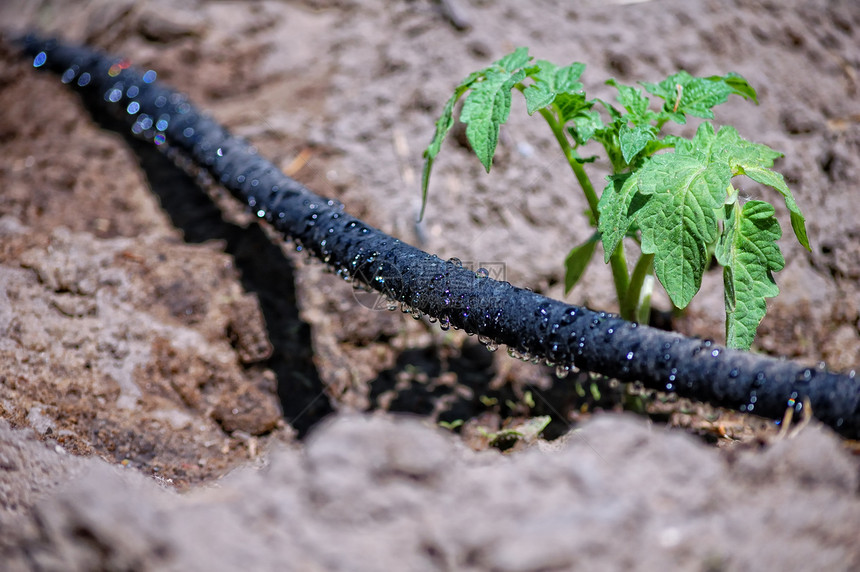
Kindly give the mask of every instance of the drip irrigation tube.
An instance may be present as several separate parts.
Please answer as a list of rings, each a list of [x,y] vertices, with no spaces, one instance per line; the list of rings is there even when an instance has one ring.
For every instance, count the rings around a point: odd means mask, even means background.
[[[282,173],[248,144],[193,107],[184,95],[157,84],[154,71],[140,72],[125,61],[84,47],[68,45],[31,36],[15,40],[37,68],[50,70],[115,116],[124,120],[134,134],[154,143],[182,166],[201,168],[285,236],[331,266],[346,280],[355,280],[379,292],[417,318],[423,315],[438,319],[443,328],[454,327],[476,335],[491,349],[506,344],[513,356],[553,363],[561,374],[574,367],[627,381],[640,381],[647,387],[779,420],[792,407],[799,413],[808,401],[815,417],[848,438],[860,438],[860,382],[853,373],[839,374],[785,360],[729,349],[713,343],[624,321],[616,316],[565,303],[490,278],[484,270],[472,271],[451,260],[446,261],[404,243],[346,213],[340,203],[320,197]]]

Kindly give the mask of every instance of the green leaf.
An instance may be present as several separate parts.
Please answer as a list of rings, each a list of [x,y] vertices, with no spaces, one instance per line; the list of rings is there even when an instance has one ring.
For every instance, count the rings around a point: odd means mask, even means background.
[[[622,125],[619,131],[619,141],[622,155],[626,163],[631,164],[636,156],[645,148],[648,143],[656,138],[656,134],[653,126],[638,126],[630,127],[627,125]]]
[[[665,100],[664,111],[672,114],[672,119],[679,123],[684,123],[684,119],[678,122],[679,116],[690,115],[711,120],[714,116],[711,109],[715,106],[725,102],[731,94],[743,91],[743,84],[752,89],[744,79],[736,74],[731,74],[728,79],[715,76],[708,78],[695,78],[685,71],[681,71],[669,77],[658,84],[643,82],[641,83],[649,93]]]
[[[599,237],[599,233],[594,233],[590,238],[583,243],[573,248],[569,253],[565,260],[565,294],[566,296],[580,279],[591,260]]]
[[[466,133],[467,139],[487,172],[491,169],[492,161],[498,141],[500,126],[508,120],[512,98],[511,90],[515,84],[525,78],[525,72],[521,70],[511,73],[506,70],[492,70],[487,72],[482,81],[476,81],[471,87],[471,91],[465,100],[460,115],[460,121],[467,124]]]
[[[786,206],[790,213],[791,224],[798,242],[808,250],[811,250],[805,226],[805,219],[796,202],[782,175],[770,169],[775,159],[783,155],[765,145],[754,143],[743,139],[732,126],[723,126],[717,135],[716,153],[722,155],[729,163],[735,175],[745,175],[757,182],[773,188],[783,195]]]
[[[655,255],[654,266],[656,274],[675,305],[681,308],[686,306],[698,290],[709,259],[708,246],[716,240],[724,203],[736,201],[736,192],[730,183],[733,176],[743,174],[775,188],[782,193],[792,214],[792,222],[801,244],[808,244],[801,214],[781,176],[768,169],[780,154],[770,148],[743,140],[734,128],[724,127],[715,133],[712,125],[706,122],[701,124],[692,140],[675,139],[675,152],[653,156],[614,194],[608,187],[604,194],[609,196],[601,212],[600,230],[604,232],[605,247],[612,246],[612,241],[620,240],[619,230],[635,222],[641,228],[642,252]],[[623,188],[635,177],[635,188]],[[603,210],[607,212],[607,221],[603,220]],[[636,199],[644,194],[648,200]]]
[[[555,92],[560,93],[574,94],[583,91],[583,85],[579,80],[586,67],[584,63],[575,62],[569,65],[560,68],[556,71],[555,78]]]
[[[779,290],[771,274],[784,268],[785,261],[776,243],[782,233],[772,205],[762,201],[749,201],[741,208],[738,204],[726,205],[727,217],[724,229],[716,248],[715,254],[719,263],[724,266],[727,345],[732,348],[749,349],[754,339],[756,330],[767,310],[765,298],[778,296]]]
[[[604,262],[608,262],[611,256],[635,219],[635,210],[630,210],[634,195],[638,192],[639,172],[628,174],[628,173],[610,176],[607,184],[598,202],[598,210],[599,214],[598,229],[601,234],[604,253]]]
[[[675,147],[677,142],[678,137],[670,135],[658,140],[656,139],[649,141],[646,145],[643,151],[643,155],[650,156],[659,151],[665,149],[670,149]]]
[[[514,52],[503,57],[492,64],[489,69],[497,68],[508,73],[512,73],[523,67],[531,61],[532,57],[528,55],[528,47],[517,47]]]
[[[637,88],[617,83],[616,79],[610,79],[605,84],[615,86],[618,91],[617,100],[628,112],[630,116],[629,119],[635,124],[647,122],[650,118],[649,114],[654,115],[649,109],[650,100],[642,94],[641,90]]]
[[[529,76],[535,81],[523,90],[527,105],[527,110],[530,116],[536,111],[552,104],[560,94],[579,95],[581,100],[584,101],[584,97],[581,93],[583,86],[578,80],[585,68],[584,64],[576,63],[560,68],[545,60],[539,60],[529,72]]]
[[[798,242],[808,250],[811,250],[805,226],[805,219],[794,199],[781,174],[764,168],[748,167],[743,170],[745,175],[758,182],[774,188],[782,194],[786,205],[790,214],[791,225]]]
[[[441,149],[442,143],[454,124],[453,115],[454,108],[457,102],[473,83],[481,77],[481,72],[476,72],[471,74],[458,85],[446,104],[441,115],[435,124],[435,130],[432,140],[423,153],[425,160],[422,175],[422,203],[419,220],[423,218],[427,200],[430,175],[434,161]]]
[[[566,93],[557,94],[553,103],[558,113],[559,123],[563,125],[580,115],[587,112],[593,107],[593,101],[586,100],[584,93],[576,93],[574,94]]]
[[[677,307],[684,308],[700,288],[702,276],[708,262],[707,244],[717,240],[717,217],[714,210],[722,205],[732,174],[728,165],[721,162],[712,162],[701,154],[681,154],[676,149],[675,153],[654,156],[639,172],[639,192],[650,196],[642,206],[637,215],[642,234],[642,253],[655,254],[654,265],[656,275]]]
[[[746,99],[752,100],[754,103],[758,104],[756,91],[748,82],[745,78],[734,72],[730,72],[725,76],[711,76],[707,78],[710,81],[724,82],[732,91],[733,94],[738,95]]]
[[[552,104],[556,96],[548,83],[535,83],[527,86],[523,92],[527,106],[527,112],[530,116],[536,111]]]
[[[569,130],[573,136],[578,145],[582,145],[594,138],[596,132],[603,130],[606,127],[598,111],[592,110],[586,110],[571,118],[573,125]]]
[[[419,219],[422,219],[426,205],[431,170],[436,157],[440,151],[442,143],[454,124],[453,113],[458,100],[471,89],[472,93],[465,100],[460,119],[465,122],[464,114],[471,118],[472,124],[467,126],[467,138],[484,166],[489,171],[498,138],[499,125],[507,120],[510,108],[511,95],[509,90],[526,76],[522,68],[531,60],[526,47],[520,47],[484,69],[474,72],[458,84],[436,123],[434,135],[423,155],[425,160],[422,176],[422,204]],[[468,103],[476,91],[479,95],[473,103]],[[507,94],[503,93],[506,88]]]

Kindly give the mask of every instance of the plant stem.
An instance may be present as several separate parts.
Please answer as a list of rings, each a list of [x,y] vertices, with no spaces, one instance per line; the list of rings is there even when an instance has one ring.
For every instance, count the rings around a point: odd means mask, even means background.
[[[641,318],[639,308],[642,287],[647,276],[651,275],[653,271],[653,264],[654,254],[641,254],[634,268],[630,281],[626,295],[620,302],[621,307],[620,312],[623,317],[635,321]]]
[[[599,212],[597,207],[599,199],[589,178],[582,165],[578,160],[577,154],[571,146],[563,129],[552,112],[548,108],[544,108],[539,111],[550,127],[584,193],[595,221],[599,220]]]
[[[624,302],[628,295],[630,286],[628,269],[623,246],[623,241],[619,241],[618,244],[610,257],[609,263],[612,271],[614,283],[619,304],[619,312],[624,319],[633,320],[625,313]]]
[[[599,221],[598,197],[590,180],[582,165],[578,160],[576,152],[571,146],[562,126],[556,119],[555,115],[548,108],[544,108],[539,111],[550,127],[585,195],[589,205],[594,221]],[[629,275],[622,242],[619,242],[609,261],[613,276],[614,283],[622,317],[632,320],[635,316],[635,304],[631,313],[625,312],[624,301],[628,295],[629,281]],[[641,287],[641,280],[637,292]]]

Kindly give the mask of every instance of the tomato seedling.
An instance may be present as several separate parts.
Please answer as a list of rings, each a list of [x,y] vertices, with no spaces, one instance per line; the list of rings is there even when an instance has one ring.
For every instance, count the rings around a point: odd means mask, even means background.
[[[513,90],[522,91],[530,116],[536,112],[546,120],[589,205],[593,236],[573,248],[566,258],[565,289],[567,294],[581,277],[594,254],[597,242],[602,242],[605,262],[610,263],[621,316],[629,320],[647,323],[655,274],[676,307],[685,308],[700,288],[703,274],[713,255],[724,270],[727,346],[748,350],[767,309],[765,298],[776,296],[779,291],[772,274],[784,267],[785,261],[776,243],[782,232],[773,206],[765,201],[741,199],[733,178],[744,175],[782,194],[796,239],[809,250],[804,218],[781,174],[770,169],[781,154],[766,146],[746,140],[731,125],[714,129],[712,108],[734,95],[757,102],[756,90],[739,74],[695,78],[683,70],[656,84],[641,82],[641,88],[621,84],[612,78],[605,83],[616,88],[616,103],[586,97],[580,77],[586,66],[580,62],[561,67],[544,60],[533,61],[526,48],[519,49],[458,83],[436,124],[434,137],[424,153],[425,163],[422,178],[422,218],[427,198],[431,169],[446,136],[453,126],[456,103],[463,98],[458,120],[466,124],[466,138],[486,170],[490,171],[501,127],[509,117]],[[584,167],[597,157],[582,157],[577,150],[592,140],[602,145],[612,171],[599,197]],[[688,116],[704,119],[691,139],[664,133],[666,123],[685,124]],[[641,253],[630,272],[624,246],[633,241]],[[652,98],[663,100],[655,112]]]

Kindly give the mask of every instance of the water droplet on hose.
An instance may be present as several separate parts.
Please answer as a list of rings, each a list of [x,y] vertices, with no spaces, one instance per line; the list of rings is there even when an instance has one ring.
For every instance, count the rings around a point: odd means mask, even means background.
[[[559,326],[567,326],[571,324],[575,319],[577,315],[578,311],[575,307],[570,307],[564,312],[559,321]]]
[[[62,83],[67,84],[69,83],[76,77],[78,69],[77,66],[73,66],[68,69],[62,74],[61,79]]]
[[[476,278],[481,279],[489,277],[489,271],[485,268],[478,268],[475,273],[476,277]]]

